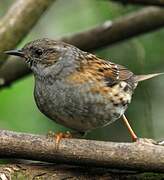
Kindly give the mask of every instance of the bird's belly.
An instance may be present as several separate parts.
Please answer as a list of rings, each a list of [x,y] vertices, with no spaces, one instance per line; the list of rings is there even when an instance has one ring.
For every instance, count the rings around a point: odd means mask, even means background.
[[[64,86],[59,83],[59,84],[47,87],[42,87],[36,88],[40,90],[35,90],[35,99],[37,99],[36,103],[37,103],[39,109],[47,116],[58,123],[70,128],[78,131],[83,132],[100,127],[105,126],[113,122],[121,116],[122,116],[126,109],[128,104],[130,101],[131,97],[125,98],[124,104],[118,101],[113,101],[110,97],[104,96],[100,94],[94,94],[85,91],[81,91],[81,88],[77,88],[70,86]],[[121,91],[120,94],[121,96]]]

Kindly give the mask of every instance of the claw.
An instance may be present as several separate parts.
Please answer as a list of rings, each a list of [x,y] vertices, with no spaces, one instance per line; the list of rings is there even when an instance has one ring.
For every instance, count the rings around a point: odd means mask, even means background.
[[[158,142],[154,141],[156,140],[145,138],[137,138],[137,139],[136,143],[145,144],[149,144],[158,145]]]
[[[50,139],[54,138],[53,139],[55,138],[55,142],[56,146],[55,146],[57,150],[59,147],[59,145],[62,138],[74,138],[72,137],[77,138],[79,138],[83,135],[87,133],[75,132],[71,132],[71,133],[68,131],[64,133],[62,132],[55,133],[51,131],[50,130],[47,134],[47,138],[52,138]]]
[[[55,143],[57,148],[59,148],[59,145],[62,138],[72,138],[72,134],[68,131],[66,133],[58,132],[60,133],[55,133]]]

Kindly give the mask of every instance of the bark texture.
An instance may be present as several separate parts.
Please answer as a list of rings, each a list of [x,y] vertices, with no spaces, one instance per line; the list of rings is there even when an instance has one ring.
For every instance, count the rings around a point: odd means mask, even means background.
[[[17,180],[54,180],[86,180],[111,180],[115,179],[124,180],[134,180],[132,179],[139,180],[149,180],[147,179],[156,180],[161,180],[164,178],[164,174],[156,173],[133,172],[127,171],[112,170],[107,168],[83,167],[60,164],[56,164],[38,163],[29,163],[26,162],[22,163],[16,163],[12,164],[0,165],[0,178],[3,180],[10,180],[8,179]]]
[[[19,133],[2,130],[0,132],[0,158],[11,158],[32,160],[49,162],[54,163],[60,163],[64,164],[85,166],[107,168],[111,168],[124,170],[141,171],[164,172],[164,146],[154,144],[153,140],[143,139],[135,143],[124,143],[108,142],[98,141],[79,139],[62,139],[59,145],[56,144],[54,136],[53,137],[49,137],[38,135],[27,134],[23,133]]]

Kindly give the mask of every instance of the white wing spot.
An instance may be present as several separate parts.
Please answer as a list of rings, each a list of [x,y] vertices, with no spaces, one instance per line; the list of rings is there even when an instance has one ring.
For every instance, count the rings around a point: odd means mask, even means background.
[[[114,66],[117,71],[116,70],[116,75],[117,75],[116,79],[119,80],[119,73],[120,73],[117,65],[115,64]]]

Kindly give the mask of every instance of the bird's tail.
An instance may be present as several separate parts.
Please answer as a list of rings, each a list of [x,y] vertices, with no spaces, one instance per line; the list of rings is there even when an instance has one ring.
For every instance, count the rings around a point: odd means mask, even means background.
[[[161,75],[164,75],[164,73],[154,73],[154,74],[140,75],[136,75],[135,77],[135,81],[138,82],[142,81],[153,78],[154,77]]]

